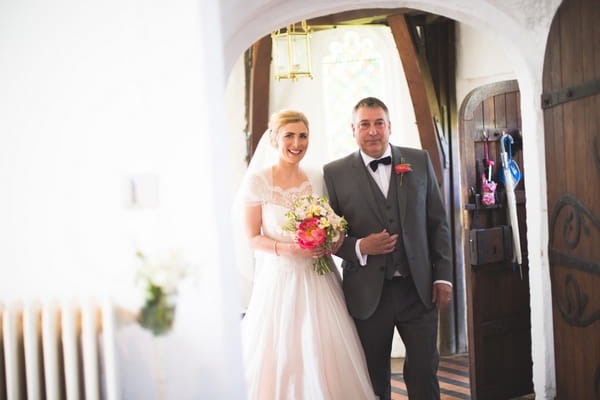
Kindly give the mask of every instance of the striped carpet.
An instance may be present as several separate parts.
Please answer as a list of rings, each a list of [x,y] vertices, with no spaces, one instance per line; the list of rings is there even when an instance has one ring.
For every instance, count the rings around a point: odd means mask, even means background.
[[[440,386],[441,396],[441,400],[445,400],[470,399],[468,355],[459,355],[457,356],[441,357],[438,371],[438,375]],[[392,400],[403,400],[408,399],[406,389],[401,372],[401,368],[394,370],[394,367],[391,381],[392,389]]]
[[[441,357],[438,370],[438,377],[440,386],[441,400],[470,400],[469,369],[469,364],[468,355],[456,355]],[[405,385],[402,376],[402,359],[392,359],[392,378],[391,382],[392,390],[392,400],[407,400],[408,398]],[[513,400],[527,400],[536,399],[533,393],[528,395],[512,399]]]

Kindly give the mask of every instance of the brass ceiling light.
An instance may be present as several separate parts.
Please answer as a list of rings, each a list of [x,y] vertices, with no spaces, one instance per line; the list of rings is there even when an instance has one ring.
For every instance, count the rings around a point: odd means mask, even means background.
[[[295,81],[299,78],[304,77],[313,78],[311,71],[310,42],[310,30],[305,20],[303,20],[298,30],[294,24],[288,25],[285,30],[279,29],[271,34],[273,53],[273,60],[274,76],[276,80],[289,79]]]

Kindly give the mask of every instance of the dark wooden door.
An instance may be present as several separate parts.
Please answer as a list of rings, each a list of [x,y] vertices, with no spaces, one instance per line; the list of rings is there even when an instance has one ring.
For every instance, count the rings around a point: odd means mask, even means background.
[[[600,399],[600,25],[600,6],[597,0],[565,0],[558,10],[551,27],[547,45],[544,65],[542,106],[544,110],[547,191],[549,223],[549,251],[552,298],[557,396],[558,400],[583,399]]]
[[[493,181],[499,182],[498,174],[501,169],[500,148],[500,137],[505,131],[514,138],[513,157],[523,174],[522,152],[520,148],[521,128],[519,89],[515,80],[481,87],[469,94],[460,110],[461,179],[462,203],[465,207],[463,220],[466,228],[464,234],[466,262],[465,269],[466,282],[471,394],[473,400],[507,399],[532,392],[532,372],[527,245],[526,236],[524,179],[516,187],[517,206],[523,263],[520,270],[512,262],[512,233],[507,215],[507,203],[504,186],[497,185],[495,204],[487,206],[483,204],[481,196],[481,174],[487,172],[483,165],[486,158],[485,149],[487,144],[489,159],[494,163],[491,176]]]

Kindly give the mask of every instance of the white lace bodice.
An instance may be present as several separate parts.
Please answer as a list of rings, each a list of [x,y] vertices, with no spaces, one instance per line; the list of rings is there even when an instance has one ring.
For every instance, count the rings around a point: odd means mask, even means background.
[[[299,197],[316,194],[321,196],[322,188],[322,178],[315,176],[310,180],[311,175],[306,175],[308,178],[298,186],[285,189],[272,184],[270,169],[266,169],[254,175],[249,179],[245,197],[245,203],[251,205],[256,205],[260,204],[262,207],[262,227],[264,234],[277,240],[289,242],[293,241],[293,233],[281,229],[287,222],[286,212],[290,210],[294,203]]]
[[[285,189],[275,186],[269,186],[268,182],[264,181],[267,186],[267,192],[270,191],[270,198],[266,198],[263,204],[268,203],[281,206],[290,209],[298,198],[307,195],[313,194],[313,190],[310,181],[306,180],[297,187],[293,187]]]

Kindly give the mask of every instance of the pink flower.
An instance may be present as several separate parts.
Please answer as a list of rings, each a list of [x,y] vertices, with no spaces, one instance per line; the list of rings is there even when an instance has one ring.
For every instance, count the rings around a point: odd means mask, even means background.
[[[300,247],[304,249],[312,249],[324,243],[327,237],[327,233],[325,229],[319,228],[319,218],[308,218],[299,223],[297,229],[296,236],[297,242]]]
[[[400,174],[400,185],[402,185],[402,181],[404,173],[413,171],[412,170],[411,165],[407,163],[402,163],[394,166],[394,170],[396,174]]]
[[[394,166],[394,169],[397,174],[403,174],[403,173],[412,171],[411,165],[406,163],[402,163],[404,164],[398,164]]]

